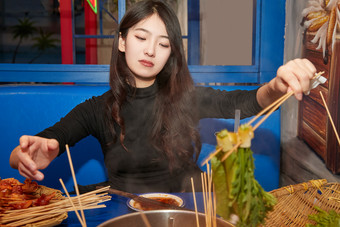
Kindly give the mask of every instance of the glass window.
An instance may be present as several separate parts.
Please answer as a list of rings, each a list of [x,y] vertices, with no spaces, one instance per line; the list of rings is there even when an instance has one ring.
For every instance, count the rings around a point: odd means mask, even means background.
[[[201,0],[200,3],[200,46],[201,54],[200,65],[252,65],[252,54],[253,32],[253,1],[251,0],[225,1],[217,0]]]
[[[187,57],[189,65],[214,66],[248,66],[254,63],[254,19],[254,0],[229,1],[219,0],[166,0],[175,10],[181,24],[184,46],[187,53]],[[22,63],[61,64],[61,45],[59,5],[58,0],[42,0],[38,1],[16,0],[1,0],[0,5],[1,12],[0,23],[2,30],[0,34],[0,63]],[[73,0],[74,49],[75,64],[85,64],[87,51],[91,48],[96,51],[97,64],[105,65],[110,63],[113,36],[118,24],[119,4],[124,3],[127,9],[138,0],[98,0],[98,11],[96,17],[97,24],[95,34],[86,34],[85,27],[85,9],[88,3],[84,0]]]
[[[0,63],[42,63],[46,64],[57,63],[57,64],[61,63],[60,32],[60,24],[58,8],[58,0],[44,0],[38,1],[16,0],[0,0],[0,25],[1,29],[0,36]]]

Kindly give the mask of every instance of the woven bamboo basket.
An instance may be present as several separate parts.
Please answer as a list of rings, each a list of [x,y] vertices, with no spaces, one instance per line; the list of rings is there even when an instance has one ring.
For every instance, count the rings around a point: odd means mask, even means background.
[[[47,218],[41,217],[40,220],[34,221],[31,222],[33,223],[26,224],[25,227],[50,227],[55,226],[59,224],[65,219],[68,217],[68,213],[66,212],[62,213],[57,213],[54,215]],[[66,198],[63,196],[61,191],[40,185],[36,193],[40,195],[44,193],[45,194],[50,194],[54,192],[56,192],[55,197],[54,195],[54,200],[62,200]]]
[[[308,182],[298,184],[280,188],[269,192],[277,198],[277,203],[274,208],[268,215],[265,226],[271,226],[275,227],[284,226],[304,227],[308,224],[317,224],[313,221],[309,219],[309,215],[315,214],[319,212],[314,208],[317,206],[326,211],[333,210],[340,214],[340,183],[329,183],[324,178],[319,180],[312,180]]]

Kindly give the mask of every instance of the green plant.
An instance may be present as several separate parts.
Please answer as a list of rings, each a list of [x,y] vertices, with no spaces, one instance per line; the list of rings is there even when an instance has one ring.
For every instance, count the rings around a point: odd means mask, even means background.
[[[38,54],[28,63],[32,63],[33,62],[38,58],[48,49],[57,47],[56,43],[60,41],[59,40],[54,38],[52,38],[53,33],[51,32],[44,32],[41,27],[39,30],[39,33],[41,35],[32,39],[36,41],[32,47],[37,49],[38,50]]]
[[[36,30],[37,29],[33,26],[34,24],[35,23],[28,18],[23,18],[25,19],[18,19],[19,24],[14,26],[13,26],[12,30],[14,39],[19,38],[19,40],[14,52],[12,60],[12,63],[15,63],[17,53],[20,46],[23,40],[28,38],[33,35]]]

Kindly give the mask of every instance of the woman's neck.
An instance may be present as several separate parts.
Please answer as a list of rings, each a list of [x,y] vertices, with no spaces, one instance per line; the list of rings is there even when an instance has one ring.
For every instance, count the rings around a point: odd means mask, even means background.
[[[156,78],[145,79],[141,80],[137,78],[135,78],[135,84],[136,88],[144,88],[149,87],[154,84]]]

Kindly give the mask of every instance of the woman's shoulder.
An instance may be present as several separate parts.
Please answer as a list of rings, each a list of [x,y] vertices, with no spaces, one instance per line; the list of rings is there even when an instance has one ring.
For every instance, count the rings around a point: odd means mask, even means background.
[[[199,85],[201,86],[197,86],[196,84],[195,89],[195,93],[197,97],[204,97],[213,95],[217,95],[217,94],[221,93],[221,90],[213,88],[214,87]]]
[[[195,85],[195,92],[198,93],[203,92],[207,92],[215,89],[212,88],[212,87],[200,85]]]
[[[89,102],[100,103],[105,102],[105,100],[107,100],[110,96],[110,90],[107,91],[99,95],[94,95],[90,98],[86,99],[85,102]]]
[[[98,109],[102,109],[105,105],[106,101],[110,95],[110,93],[111,92],[107,91],[103,93],[98,95],[94,95],[86,98],[80,103],[75,107],[75,109],[84,111],[85,110],[93,110],[97,111]]]

